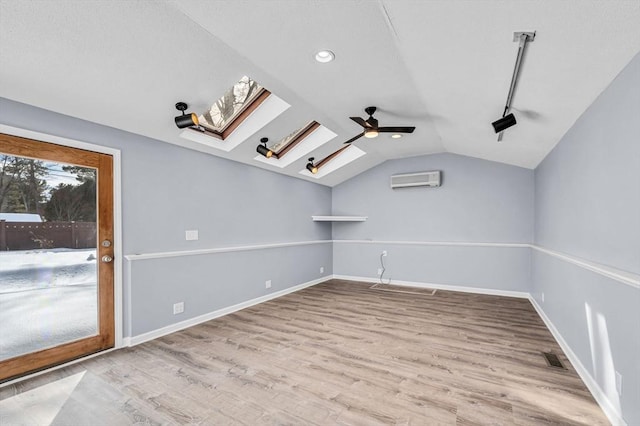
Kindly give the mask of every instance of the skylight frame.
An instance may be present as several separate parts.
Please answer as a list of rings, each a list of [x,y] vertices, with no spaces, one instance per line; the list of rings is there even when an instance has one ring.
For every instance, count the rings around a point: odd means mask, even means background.
[[[226,140],[216,137],[211,137],[211,133],[206,133],[194,126],[183,129],[179,136],[191,142],[194,142],[207,148],[213,148],[220,151],[229,152],[247,140],[254,134],[275,119],[291,106],[276,95],[270,94],[251,114],[247,119],[238,124],[238,127],[230,134]]]
[[[299,174],[316,179],[320,179],[329,174],[347,165],[365,155],[367,153],[353,144],[349,144],[339,149],[315,164],[318,168],[318,173],[314,174],[308,171],[306,168],[299,171]]]
[[[290,149],[286,156],[283,156],[279,159],[274,156],[267,158],[264,156],[259,154],[253,159],[268,166],[283,169],[294,163],[301,158],[306,156],[313,151],[336,137],[338,135],[323,125],[320,125],[303,138],[300,138],[300,142]]]
[[[280,159],[289,152],[297,145],[301,142],[308,136],[321,126],[316,120],[310,122],[306,125],[296,131],[296,132],[286,137],[291,139],[279,150],[277,151],[272,150],[276,159]],[[278,144],[283,141],[274,144],[274,146]]]
[[[271,95],[271,92],[264,88],[261,88],[256,96],[242,108],[235,118],[234,118],[227,123],[221,132],[213,129],[201,123],[198,127],[193,127],[193,129],[201,132],[207,135],[223,140],[227,139],[240,124],[245,120]]]

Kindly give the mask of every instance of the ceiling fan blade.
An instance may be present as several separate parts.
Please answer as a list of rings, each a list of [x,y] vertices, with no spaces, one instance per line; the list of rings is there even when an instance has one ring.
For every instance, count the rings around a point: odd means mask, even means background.
[[[359,117],[350,117],[350,119],[354,121],[364,128],[370,128],[371,126],[363,119]]]
[[[345,144],[349,144],[362,137],[363,135],[364,137],[364,132],[359,134],[345,142],[343,143]]]
[[[381,128],[377,128],[378,132],[399,133],[412,133],[415,129],[415,127],[379,127]]]

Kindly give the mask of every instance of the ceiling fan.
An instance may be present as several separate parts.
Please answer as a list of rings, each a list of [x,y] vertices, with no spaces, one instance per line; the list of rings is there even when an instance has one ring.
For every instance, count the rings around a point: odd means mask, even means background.
[[[349,144],[363,136],[369,138],[373,138],[377,137],[379,133],[393,133],[397,134],[406,133],[412,133],[415,129],[415,127],[378,127],[378,120],[373,117],[373,115],[377,108],[374,106],[370,106],[364,110],[370,117],[366,120],[359,117],[349,117],[364,128],[363,132],[345,142],[345,144]]]

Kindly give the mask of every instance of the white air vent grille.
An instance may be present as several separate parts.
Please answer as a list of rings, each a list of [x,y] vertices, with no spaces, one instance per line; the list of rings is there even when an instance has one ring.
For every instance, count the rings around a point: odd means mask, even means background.
[[[442,173],[439,171],[430,171],[426,172],[413,173],[392,175],[390,184],[391,188],[422,187],[420,186],[433,187],[439,187],[441,181],[440,177]]]

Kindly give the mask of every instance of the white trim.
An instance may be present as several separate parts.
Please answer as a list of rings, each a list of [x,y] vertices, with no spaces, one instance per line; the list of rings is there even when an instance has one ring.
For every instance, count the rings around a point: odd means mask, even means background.
[[[400,240],[396,241],[374,240],[332,240],[333,243],[344,244],[408,245],[427,246],[449,246],[472,247],[500,247],[523,248],[529,248],[554,257],[582,268],[635,288],[640,289],[640,276],[636,274],[586,260],[582,259],[532,244],[526,243],[508,243],[486,242],[474,242],[432,241],[404,241]]]
[[[272,293],[211,312],[154,330],[129,338],[129,346],[134,346],[196,325],[264,302],[283,296],[326,281],[332,279],[331,275],[323,277],[294,286]]]
[[[242,246],[238,246],[215,248],[189,250],[166,252],[162,252],[142,254],[133,254],[123,256],[130,261],[174,257],[190,256],[208,254],[256,250],[275,248],[298,246],[320,244],[331,243],[333,240],[315,240],[311,241],[307,241],[265,244]]]
[[[534,308],[554,337],[584,383],[611,423],[615,426],[626,426],[627,424],[596,381],[585,367],[547,315],[532,295],[529,295],[529,299]]]
[[[81,141],[43,133],[1,124],[0,125],[0,132],[12,135],[61,145],[111,155],[113,158],[113,182],[114,198],[113,203],[114,225],[114,304],[115,348],[123,347],[123,285],[122,252],[122,216],[121,165],[121,151],[118,149]]]
[[[477,287],[473,287],[453,285],[399,280],[392,280],[389,282],[384,282],[384,284],[407,286],[421,288],[434,289],[479,294],[521,298],[529,298],[530,294],[526,292],[506,290],[492,289]],[[372,283],[380,283],[380,279],[378,278],[341,275],[335,275],[334,273],[333,278],[342,280]]]
[[[453,246],[476,247],[507,247],[528,248],[532,246],[527,243],[507,243],[485,242],[466,242],[436,241],[402,241],[400,240],[396,241],[374,240],[333,240],[334,243],[351,244],[380,244],[403,245],[413,245],[436,246]]]
[[[629,272],[618,270],[614,268],[571,256],[535,245],[530,245],[531,248],[540,252],[557,258],[567,262],[617,281],[631,286],[640,289],[640,276]]]
[[[126,291],[127,295],[126,300],[126,311],[128,315],[128,322],[126,331],[126,335],[125,339],[129,339],[132,334],[132,324],[133,320],[132,303],[132,266],[129,260],[127,264],[126,281]],[[130,344],[126,344],[123,342],[123,346],[130,346]]]
[[[368,217],[366,216],[325,216],[315,215],[311,217],[313,221],[329,221],[333,222],[348,221],[355,222],[362,221],[366,221]]]

